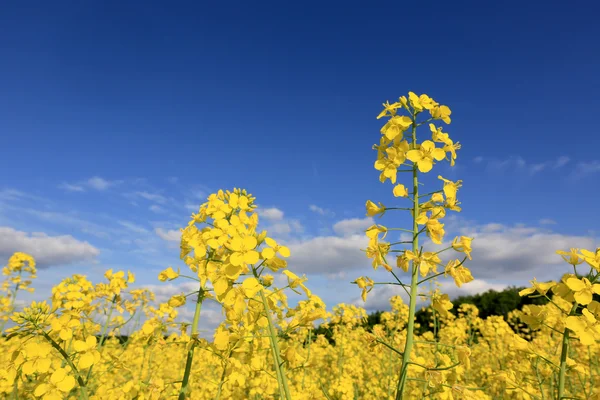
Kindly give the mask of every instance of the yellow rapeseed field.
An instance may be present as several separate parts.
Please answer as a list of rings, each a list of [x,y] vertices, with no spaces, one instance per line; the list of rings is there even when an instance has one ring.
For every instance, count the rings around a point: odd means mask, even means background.
[[[457,196],[463,181],[454,182],[438,175],[440,186],[426,191],[419,179],[444,160],[454,166],[461,145],[450,138],[441,124],[450,124],[451,109],[427,96],[410,93],[391,104],[387,101],[379,117],[388,119],[381,130],[374,166],[382,183],[391,182],[398,204],[390,206],[368,200],[366,204],[367,215],[393,217],[393,213],[408,213],[413,223],[406,228],[372,225],[365,232],[369,242],[365,252],[374,269],[383,268],[390,274],[388,282],[376,282],[366,275],[354,279],[365,300],[375,284],[402,286],[410,300],[407,305],[398,295],[390,298],[391,311],[382,313],[381,322],[371,330],[364,328],[365,309],[343,303],[328,309],[304,278],[286,268],[290,250],[260,229],[254,197],[245,190],[221,191],[211,194],[181,231],[180,257],[186,269],[167,268],[157,276],[161,282],[186,279],[196,282],[197,290],[173,296],[167,302],[157,304],[151,291],[131,287],[136,277],[128,271],[105,271],[105,282],[91,282],[83,275],[72,275],[53,288],[49,301],[31,303],[18,312],[14,305],[19,291],[33,291],[36,272],[34,257],[17,251],[3,268],[4,281],[0,298],[3,336],[0,340],[0,394],[7,399],[253,399],[336,399],[600,399],[599,341],[600,337],[600,305],[592,296],[600,293],[600,250],[573,249],[557,252],[565,261],[565,274],[559,282],[532,282],[520,295],[547,298],[548,304],[527,306],[510,314],[508,320],[498,316],[481,319],[475,306],[463,305],[453,315],[451,299],[432,283],[449,278],[460,288],[474,279],[465,263],[477,242],[466,236],[455,237],[447,248],[443,246],[445,214],[462,211]],[[209,299],[220,304],[225,318],[208,341],[199,336],[198,327],[204,302]],[[432,330],[418,336],[414,313],[424,298],[433,316]],[[188,303],[194,305],[194,319],[185,324],[177,323],[178,309]],[[314,332],[315,321],[323,321],[332,331],[332,342]],[[404,232],[410,239],[398,242],[384,241],[389,231]],[[117,338],[127,325],[137,327],[124,343]],[[288,296],[302,296],[296,306],[289,306]],[[273,286],[280,274],[288,283],[282,287]]]

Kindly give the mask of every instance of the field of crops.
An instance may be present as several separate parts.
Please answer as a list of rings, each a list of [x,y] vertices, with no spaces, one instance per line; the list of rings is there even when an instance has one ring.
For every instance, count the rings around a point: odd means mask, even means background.
[[[463,183],[438,176],[438,187],[425,188],[421,180],[443,161],[454,165],[461,146],[444,131],[451,120],[451,109],[424,94],[409,93],[392,103],[386,102],[378,119],[387,119],[377,140],[375,167],[383,184],[389,184],[397,203],[389,205],[367,200],[366,215],[385,217],[365,231],[369,244],[364,251],[373,268],[388,271],[389,279],[383,283],[372,280],[366,271],[352,283],[365,300],[375,285],[402,286],[410,300],[407,304],[398,296],[390,297],[391,311],[382,313],[381,323],[369,330],[363,324],[367,311],[351,304],[327,305],[310,288],[310,282],[286,264],[291,251],[260,228],[254,197],[243,188],[212,193],[181,231],[180,257],[186,268],[167,268],[156,278],[161,282],[188,280],[196,282],[197,291],[173,296],[167,302],[156,304],[153,292],[135,287],[135,276],[127,271],[106,271],[104,282],[91,282],[83,275],[72,275],[52,289],[52,298],[17,310],[15,304],[20,292],[35,290],[36,260],[26,253],[14,253],[3,270],[4,279],[0,301],[1,325],[4,337],[0,339],[0,394],[7,399],[331,399],[600,399],[600,323],[600,304],[593,296],[600,293],[600,249],[555,249],[566,264],[561,282],[532,282],[520,295],[547,298],[545,305],[530,305],[503,317],[479,318],[477,308],[463,304],[455,315],[451,299],[432,282],[451,280],[460,288],[474,279],[466,264],[477,241],[465,236],[456,237],[445,247],[444,217],[461,210],[458,193]],[[205,301],[219,302],[225,318],[209,341],[199,336],[198,327]],[[422,335],[414,319],[418,306],[427,305],[433,323]],[[194,305],[194,318],[184,324],[175,322],[180,306]],[[314,332],[315,323],[324,323],[331,331],[331,341]],[[396,213],[410,215],[411,226],[394,227]],[[408,241],[385,241],[389,231],[408,233]],[[128,326],[136,329],[124,342],[118,337]],[[288,304],[288,296],[303,298],[294,307]],[[277,276],[284,276],[287,284],[276,288]]]

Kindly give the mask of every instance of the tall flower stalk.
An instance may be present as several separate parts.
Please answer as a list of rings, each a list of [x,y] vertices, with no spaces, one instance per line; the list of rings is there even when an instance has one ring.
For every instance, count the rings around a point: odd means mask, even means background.
[[[420,295],[419,286],[429,280],[444,275],[452,275],[457,286],[473,280],[471,273],[463,264],[470,255],[472,238],[462,236],[455,238],[451,246],[436,252],[424,251],[418,237],[425,233],[432,244],[441,245],[445,234],[444,225],[441,221],[445,216],[447,210],[461,211],[456,195],[462,181],[453,182],[438,175],[443,182],[443,189],[420,195],[420,175],[430,172],[436,163],[447,159],[453,167],[456,159],[456,150],[460,149],[460,144],[452,141],[449,136],[432,122],[439,120],[449,124],[451,111],[447,106],[441,105],[425,94],[418,96],[410,91],[408,98],[403,96],[393,104],[386,102],[378,118],[389,117],[388,121],[381,130],[382,136],[379,144],[374,146],[378,154],[374,167],[380,172],[380,182],[384,183],[389,179],[394,186],[393,197],[412,200],[411,207],[387,207],[380,202],[376,204],[370,200],[366,202],[367,216],[382,216],[388,211],[411,211],[413,229],[391,228],[376,224],[368,228],[366,232],[369,242],[366,253],[372,260],[372,266],[376,270],[381,266],[394,277],[395,282],[376,282],[368,277],[360,277],[355,282],[362,290],[362,298],[366,301],[367,295],[375,285],[389,284],[401,286],[409,297],[408,318],[406,329],[406,338],[403,351],[395,350],[402,358],[396,388],[396,400],[405,398],[410,365],[415,364],[411,360],[415,339],[415,316],[417,303]],[[446,315],[452,304],[447,296],[436,291],[430,293],[432,307],[442,315]],[[450,260],[444,265],[438,255],[449,248],[465,254],[463,260]],[[410,275],[410,284],[404,284],[388,260],[389,254],[396,255],[396,266]],[[418,143],[417,128],[427,123],[431,132],[431,138]],[[392,231],[409,233],[410,237],[391,242],[383,242],[384,238]],[[409,190],[404,184],[396,184],[398,173],[410,173],[412,177]],[[426,368],[428,372],[447,370],[454,366]],[[422,121],[417,117],[424,112],[429,112],[429,117]],[[411,246],[397,251],[394,246]],[[443,272],[438,272],[438,266],[443,267]],[[409,115],[401,115],[402,110]]]

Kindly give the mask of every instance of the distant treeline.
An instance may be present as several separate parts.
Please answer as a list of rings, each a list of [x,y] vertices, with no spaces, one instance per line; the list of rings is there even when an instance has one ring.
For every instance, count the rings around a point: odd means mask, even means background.
[[[489,290],[483,293],[465,296],[461,296],[452,300],[453,308],[449,311],[456,315],[461,304],[471,304],[477,307],[479,311],[479,317],[484,319],[490,316],[501,316],[506,319],[509,313],[514,310],[521,310],[525,305],[532,304],[544,304],[549,301],[542,297],[532,298],[528,296],[520,297],[519,292],[524,287],[515,287],[513,286],[501,291]],[[421,309],[417,311],[415,317],[419,327],[416,331],[417,334],[422,334],[431,329],[432,315],[430,311]],[[367,319],[364,325],[369,331],[376,325],[381,323],[381,316],[384,311],[377,311],[368,315]],[[331,328],[326,328],[321,325],[313,331],[316,334],[322,334],[331,342],[333,342]],[[547,294],[551,297],[551,291]]]

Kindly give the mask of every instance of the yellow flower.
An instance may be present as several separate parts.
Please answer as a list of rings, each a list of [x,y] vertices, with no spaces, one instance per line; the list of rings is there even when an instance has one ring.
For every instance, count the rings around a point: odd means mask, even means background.
[[[445,266],[445,276],[449,275],[453,277],[455,282],[456,286],[460,288],[462,284],[470,282],[474,280],[470,270],[463,265],[457,260],[452,260]]]
[[[60,368],[55,370],[50,377],[49,383],[42,383],[35,388],[34,395],[38,397],[44,396],[44,399],[60,399],[65,397],[60,397],[70,392],[75,386],[76,382],[74,377],[67,374],[67,372],[64,368]]]
[[[381,129],[381,133],[389,140],[391,141],[397,138],[401,138],[404,131],[406,131],[412,124],[412,119],[407,116],[393,116]]]
[[[566,320],[566,327],[575,332],[579,338],[580,341],[583,345],[588,346],[595,343],[595,338],[598,334],[598,324],[594,316],[585,308],[582,311],[583,316],[569,316]]]
[[[473,238],[462,236],[458,237],[457,237],[453,240],[452,245],[453,249],[459,252],[464,252],[467,256],[469,260],[472,260],[471,254],[472,250],[471,245]]]
[[[274,258],[277,252],[284,257],[290,257],[290,251],[288,247],[279,245],[274,239],[267,237],[265,239],[266,244],[271,247],[263,249],[261,253],[264,259],[269,259]]]
[[[450,124],[451,120],[450,115],[451,115],[451,111],[448,106],[442,105],[441,106],[432,108],[430,111],[431,117],[435,119],[440,119],[446,123],[446,124]]]
[[[371,217],[380,214],[384,215],[383,214],[385,211],[385,207],[380,201],[377,206],[376,204],[369,200],[366,203],[366,207],[367,213],[366,215]]]
[[[177,278],[180,274],[180,270],[174,271],[172,267],[169,267],[158,274],[158,279],[163,282],[169,280],[173,280]]]
[[[288,279],[288,284],[289,286],[292,290],[299,286],[300,286],[307,296],[309,297],[311,296],[311,292],[303,283],[308,279],[305,277],[301,278],[296,275],[290,271],[288,270],[284,270],[283,273]]]
[[[600,284],[592,284],[586,277],[581,280],[575,278],[570,278],[566,280],[566,284],[570,289],[574,291],[574,298],[579,304],[586,305],[591,302],[593,297],[593,293],[600,294]]]
[[[244,291],[244,295],[249,298],[253,298],[258,292],[263,289],[262,285],[260,283],[256,278],[252,277],[245,279],[243,283],[242,284],[242,290]]]
[[[395,115],[397,111],[396,110],[402,106],[401,103],[397,102],[390,104],[388,100],[386,103],[383,103],[384,110],[377,116],[377,120],[385,116],[393,116]]]
[[[247,264],[253,264],[259,261],[259,253],[255,249],[258,243],[256,238],[253,236],[246,236],[244,237],[235,237],[231,240],[230,244],[230,248],[233,252],[230,257],[230,262],[235,266],[239,266]]]
[[[426,173],[432,170],[434,160],[439,161],[443,160],[445,157],[445,151],[441,148],[436,148],[434,142],[427,140],[420,145],[419,149],[409,150],[406,155],[408,159],[416,164],[420,172]]]
[[[588,251],[590,250],[582,249],[580,251],[582,256],[586,263],[587,263],[593,268],[600,271],[600,248],[596,248],[595,252]]]
[[[400,184],[399,184],[395,186],[393,190],[393,195],[396,197],[408,197],[409,194],[407,189],[404,185]]]
[[[579,249],[575,248],[571,248],[569,252],[559,250],[555,252],[560,255],[565,261],[566,262],[572,265],[578,265],[584,262],[583,257],[578,254]]]
[[[524,296],[537,292],[543,295],[544,295],[548,292],[547,291],[554,287],[556,283],[551,281],[549,282],[538,282],[535,278],[529,283],[531,283],[533,287],[531,288],[527,288],[520,291],[519,294],[521,297]]]
[[[73,349],[79,353],[79,360],[77,366],[78,370],[86,369],[95,364],[99,362],[101,358],[100,353],[96,350],[97,342],[96,338],[93,336],[88,336],[85,341],[79,340],[75,340],[73,343]]]
[[[356,279],[356,283],[360,289],[362,289],[361,297],[363,301],[366,301],[367,295],[372,289],[374,284],[373,280],[367,277],[360,277]]]

